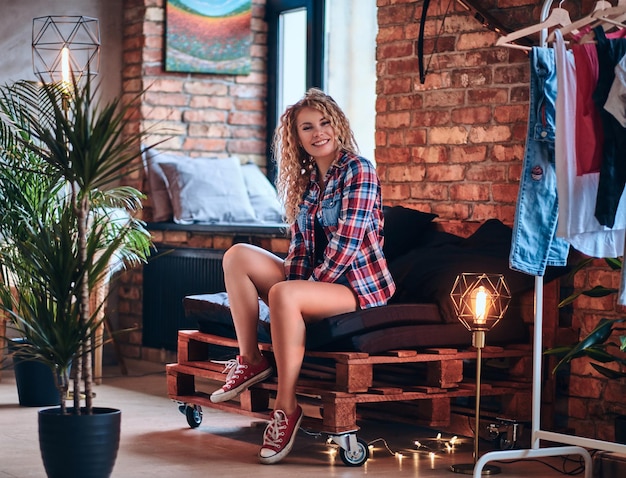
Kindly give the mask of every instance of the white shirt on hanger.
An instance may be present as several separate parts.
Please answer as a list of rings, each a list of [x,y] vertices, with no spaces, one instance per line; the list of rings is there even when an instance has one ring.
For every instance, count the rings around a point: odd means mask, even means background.
[[[566,240],[572,247],[591,257],[617,257],[623,255],[626,230],[626,191],[621,197],[614,227],[610,229],[600,224],[595,217],[595,207],[599,181],[599,173],[591,173],[577,176],[575,135],[585,133],[576,131],[576,71],[573,53],[566,49],[561,33],[556,31],[555,52],[557,79],[555,150],[555,162],[559,208],[558,213],[557,236]]]

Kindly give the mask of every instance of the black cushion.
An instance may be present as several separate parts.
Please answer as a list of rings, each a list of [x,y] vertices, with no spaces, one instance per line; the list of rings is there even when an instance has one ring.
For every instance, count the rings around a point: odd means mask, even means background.
[[[428,232],[434,229],[432,222],[438,215],[400,206],[393,207],[384,207],[383,211],[384,215],[384,242],[383,251],[388,262],[390,262],[414,248],[421,246],[426,237]]]
[[[352,336],[341,342],[330,344],[325,349],[334,351],[349,350],[359,351],[374,354],[391,350],[408,349],[421,349],[433,347],[452,347],[467,348],[472,342],[472,334],[457,320],[455,323],[435,324],[415,324],[370,331]],[[528,343],[529,334],[528,329],[519,316],[518,316],[512,320],[499,322],[489,333],[486,340],[488,345],[505,345],[513,343]]]
[[[388,331],[395,328],[410,325],[422,325],[427,324],[438,325],[443,323],[436,304],[395,304],[379,307],[375,307],[333,316],[317,322],[307,324],[306,343],[307,348],[311,350],[341,350],[344,346],[346,350],[355,350],[350,341],[352,337],[380,330]]]
[[[416,237],[411,238],[411,227],[403,229],[406,240],[400,245],[400,249],[410,247],[405,253],[390,261],[390,269],[398,288],[396,293],[388,305],[335,316],[307,325],[306,347],[310,350],[338,350],[376,353],[395,349],[452,346],[464,346],[471,343],[471,334],[458,321],[449,294],[457,275],[463,272],[496,273],[504,275],[515,301],[523,291],[530,290],[534,284],[534,277],[509,269],[508,262],[512,233],[511,228],[496,220],[488,220],[471,236],[465,239],[426,226],[437,216],[403,208],[393,208],[391,227],[395,234],[401,235],[400,222],[393,223],[403,216],[421,218],[422,229],[418,234],[416,227],[412,230]],[[226,293],[189,296],[184,299],[185,316],[198,321],[200,331],[232,338],[236,337]],[[524,343],[528,341],[528,331],[518,310],[511,306],[504,318],[489,334],[489,344]],[[264,302],[259,301],[261,316],[258,329],[260,342],[270,342],[269,312]],[[567,268],[548,268],[547,280],[565,272]]]
[[[509,258],[512,235],[512,229],[496,219],[491,219],[482,224],[476,232],[468,238],[440,244],[433,243],[425,247],[414,249],[389,265],[398,289],[392,298],[391,303],[435,303],[439,306],[444,322],[453,323],[457,321],[456,313],[449,295],[457,276],[462,273],[484,273],[503,274],[513,297],[534,287],[534,276],[509,269]],[[566,272],[568,268],[549,268],[546,279],[550,280]]]

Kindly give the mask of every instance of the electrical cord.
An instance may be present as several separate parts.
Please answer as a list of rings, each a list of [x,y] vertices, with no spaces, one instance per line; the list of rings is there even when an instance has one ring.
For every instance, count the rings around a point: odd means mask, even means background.
[[[494,460],[494,462],[503,464],[532,461],[542,464],[549,468],[566,476],[575,476],[584,473],[584,461],[582,457],[578,459],[573,459],[568,456],[564,456],[561,468],[553,465],[543,460],[538,459],[508,460]],[[473,434],[477,433],[472,425],[472,421],[470,415],[466,418],[468,427]],[[577,465],[571,470],[567,470],[565,466],[569,463],[574,463]],[[592,454],[598,452],[595,449]]]

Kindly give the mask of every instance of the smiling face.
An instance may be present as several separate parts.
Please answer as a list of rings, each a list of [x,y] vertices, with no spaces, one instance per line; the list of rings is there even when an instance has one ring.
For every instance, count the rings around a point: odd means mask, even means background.
[[[321,112],[313,108],[305,107],[297,114],[296,123],[298,138],[304,150],[318,162],[323,162],[329,164],[335,159],[338,146],[337,136],[329,118],[325,117]]]

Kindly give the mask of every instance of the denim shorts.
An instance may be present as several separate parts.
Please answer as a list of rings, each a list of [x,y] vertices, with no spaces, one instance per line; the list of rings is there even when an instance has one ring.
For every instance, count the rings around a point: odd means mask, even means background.
[[[534,47],[530,53],[530,87],[528,131],[517,203],[509,262],[511,269],[537,276],[544,276],[546,266],[566,266],[569,244],[556,236],[558,213],[555,161],[555,106],[557,83],[554,49]]]

